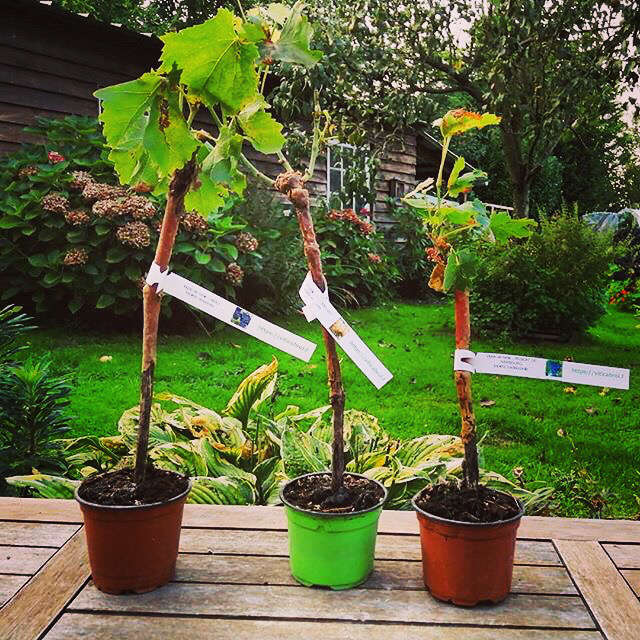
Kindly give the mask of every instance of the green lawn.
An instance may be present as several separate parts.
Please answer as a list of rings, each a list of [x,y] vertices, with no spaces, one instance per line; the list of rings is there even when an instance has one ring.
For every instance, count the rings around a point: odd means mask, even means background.
[[[524,467],[524,480],[544,480],[557,487],[554,514],[584,516],[601,514],[610,517],[632,517],[639,512],[640,481],[640,376],[631,374],[631,390],[602,393],[600,387],[578,386],[575,394],[565,392],[565,383],[482,375],[474,375],[474,396],[480,435],[485,434],[484,466],[509,475],[514,467]],[[347,358],[343,358],[347,406],[377,414],[382,425],[395,437],[413,437],[427,433],[458,433],[459,421],[452,377],[452,307],[394,304],[348,313],[348,320],[394,374],[394,379],[378,392]],[[36,353],[50,351],[57,369],[72,373],[75,383],[71,408],[76,417],[73,434],[114,434],[120,413],[137,402],[140,340],[136,335],[112,336],[71,333],[62,329],[31,334],[31,342]],[[159,342],[156,390],[169,390],[220,411],[241,379],[272,356],[275,350],[231,328],[221,328],[211,336],[162,336]],[[635,368],[640,364],[640,331],[633,316],[610,310],[598,326],[578,344],[515,343],[504,340],[476,340],[473,349],[573,360],[588,363]],[[295,404],[306,410],[328,402],[319,326],[297,318],[287,323],[289,329],[317,341],[320,345],[309,365],[281,353],[278,407]],[[110,363],[99,362],[101,355],[112,355]],[[494,406],[481,407],[481,401],[495,401]]]

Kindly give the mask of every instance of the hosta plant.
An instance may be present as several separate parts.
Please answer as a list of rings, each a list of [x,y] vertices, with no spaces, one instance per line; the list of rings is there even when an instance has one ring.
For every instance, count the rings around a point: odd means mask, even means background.
[[[278,381],[276,360],[256,370],[243,380],[224,408],[214,411],[168,392],[158,394],[152,408],[149,444],[149,455],[158,467],[191,475],[195,481],[187,501],[202,504],[279,504],[279,490],[289,479],[305,473],[329,470],[331,462],[332,423],[330,405],[302,413],[297,406],[290,405],[283,411],[273,415],[268,409]],[[461,439],[455,436],[433,434],[406,441],[394,440],[381,428],[375,416],[356,410],[347,410],[344,417],[346,470],[380,481],[390,492],[385,508],[408,509],[413,494],[428,484],[460,476],[463,462]],[[9,478],[9,483],[41,497],[72,498],[76,486],[87,475],[130,465],[134,456],[140,408],[134,407],[123,413],[118,426],[119,434],[111,437],[86,436],[57,441],[65,457],[66,471],[64,477],[39,473]],[[552,491],[540,485],[523,489],[497,473],[481,470],[481,478],[488,486],[509,491],[524,501],[531,512],[544,508]]]
[[[478,267],[478,243],[487,242],[504,244],[511,238],[522,238],[529,235],[534,221],[527,219],[512,219],[507,212],[495,212],[489,215],[483,203],[473,197],[460,203],[454,199],[468,195],[477,181],[486,179],[486,174],[479,170],[465,171],[464,157],[458,157],[446,181],[443,175],[449,147],[453,138],[467,131],[500,123],[500,117],[488,113],[482,114],[456,109],[447,113],[437,121],[442,135],[442,149],[441,160],[433,194],[434,181],[428,178],[404,198],[404,202],[416,210],[423,219],[425,231],[432,245],[425,251],[433,266],[428,285],[437,292],[453,292],[455,303],[455,348],[465,350],[470,348],[470,324],[469,291]],[[463,486],[477,489],[479,478],[476,425],[472,402],[470,371],[455,371],[455,380],[462,421],[461,437],[464,445]]]

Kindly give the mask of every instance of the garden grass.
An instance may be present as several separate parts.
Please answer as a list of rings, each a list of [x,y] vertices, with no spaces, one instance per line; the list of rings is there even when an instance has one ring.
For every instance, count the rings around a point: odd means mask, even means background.
[[[473,350],[501,352],[632,368],[630,391],[575,385],[575,393],[567,392],[567,383],[477,374],[472,381],[479,434],[484,437],[482,453],[484,466],[513,478],[512,469],[523,468],[525,481],[543,481],[556,487],[554,515],[632,517],[638,515],[640,490],[640,376],[635,370],[640,364],[640,331],[633,316],[610,309],[598,325],[579,341],[566,344],[479,339],[472,342]],[[452,306],[396,303],[344,315],[395,376],[381,391],[377,391],[343,353],[342,358],[347,407],[372,412],[393,437],[410,438],[429,433],[458,433],[460,425],[452,374],[454,352]],[[279,323],[319,344],[308,365],[220,323],[212,335],[164,336],[159,337],[156,391],[169,390],[220,412],[243,377],[276,355],[280,369],[276,410],[292,403],[306,410],[328,403],[326,377],[319,325],[297,318]],[[108,336],[59,330],[40,330],[31,334],[32,353],[50,352],[56,371],[71,374],[74,384],[70,407],[74,417],[72,435],[114,435],[120,413],[138,402],[140,338],[137,334]],[[113,357],[110,362],[99,362],[104,354]],[[482,406],[481,401],[494,401],[493,406]]]

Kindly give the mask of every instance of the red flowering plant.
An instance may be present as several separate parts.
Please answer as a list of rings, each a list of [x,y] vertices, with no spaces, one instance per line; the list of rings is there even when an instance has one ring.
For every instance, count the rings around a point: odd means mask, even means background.
[[[383,236],[369,219],[367,210],[361,211],[359,216],[352,208],[338,209],[327,209],[321,206],[315,217],[318,239],[323,249],[323,262],[326,274],[332,283],[331,292],[340,304],[350,306],[366,306],[388,298],[393,285],[399,278],[399,273],[394,262],[386,248]]]
[[[428,285],[438,292],[453,292],[455,297],[455,325],[456,349],[470,349],[470,328],[469,291],[476,273],[478,260],[477,242],[505,243],[511,238],[528,236],[534,221],[527,219],[512,219],[507,212],[499,212],[489,215],[483,203],[474,197],[461,204],[455,200],[461,194],[469,193],[477,181],[486,178],[486,173],[476,170],[464,173],[465,161],[463,157],[457,158],[445,184],[443,175],[448,151],[452,138],[466,131],[500,123],[500,117],[488,113],[482,114],[456,109],[447,113],[433,124],[439,125],[442,136],[442,152],[437,180],[429,179],[419,184],[403,201],[418,212],[423,220],[425,232],[431,244],[426,250],[426,254],[433,266]],[[463,488],[477,490],[479,478],[476,426],[471,390],[471,373],[467,371],[455,371],[455,381],[462,422],[461,435],[465,451],[465,461],[463,467]],[[435,185],[435,195],[429,193]]]
[[[630,312],[635,310],[637,305],[640,304],[640,294],[637,288],[637,283],[628,278],[623,280],[612,280],[609,285],[607,292],[608,303],[623,311]]]

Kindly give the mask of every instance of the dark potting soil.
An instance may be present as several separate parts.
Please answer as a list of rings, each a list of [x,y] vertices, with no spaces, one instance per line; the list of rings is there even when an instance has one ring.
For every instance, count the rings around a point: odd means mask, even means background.
[[[326,474],[301,477],[289,485],[284,492],[284,496],[288,502],[295,506],[306,510],[327,513],[352,513],[368,509],[377,505],[383,497],[384,493],[380,486],[365,478],[344,474],[343,488],[339,492],[334,494],[331,489],[331,474]]]
[[[79,496],[86,501],[101,505],[133,506],[167,501],[185,491],[188,485],[188,478],[175,472],[159,469],[149,466],[147,469],[144,482],[140,487],[136,487],[133,469],[124,469],[95,476],[85,480],[79,491]]]
[[[509,519],[517,515],[520,510],[518,505],[514,498],[504,493],[479,485],[477,489],[464,488],[454,483],[444,483],[426,487],[416,500],[417,506],[427,513],[447,519],[473,523],[490,523]]]

